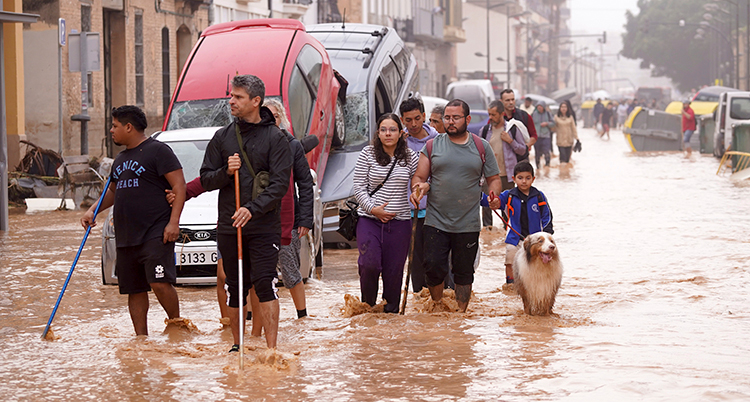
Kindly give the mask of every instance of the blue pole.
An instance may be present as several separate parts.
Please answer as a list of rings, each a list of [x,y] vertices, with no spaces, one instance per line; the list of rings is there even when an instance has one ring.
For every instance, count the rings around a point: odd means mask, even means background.
[[[41,337],[45,338],[49,330],[65,291],[72,275],[88,236],[91,230],[91,226],[89,226],[86,231],[79,248],[60,293],[52,312]],[[111,180],[111,175],[110,175],[104,187],[94,212],[94,220],[95,220],[103,200],[109,187]]]

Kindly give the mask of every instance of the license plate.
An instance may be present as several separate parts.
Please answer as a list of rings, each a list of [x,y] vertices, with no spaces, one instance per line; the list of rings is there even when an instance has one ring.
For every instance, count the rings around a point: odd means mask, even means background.
[[[197,265],[216,264],[218,260],[217,251],[204,251],[202,252],[181,252],[175,253],[175,260],[177,266],[184,265]]]

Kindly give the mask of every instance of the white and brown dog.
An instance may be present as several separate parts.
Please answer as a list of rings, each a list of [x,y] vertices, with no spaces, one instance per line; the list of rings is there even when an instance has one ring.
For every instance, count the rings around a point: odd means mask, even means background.
[[[563,269],[555,242],[551,234],[544,232],[530,234],[523,242],[521,250],[516,253],[513,265],[514,282],[518,293],[522,299],[525,313],[531,315],[551,315],[557,293],[561,284]]]

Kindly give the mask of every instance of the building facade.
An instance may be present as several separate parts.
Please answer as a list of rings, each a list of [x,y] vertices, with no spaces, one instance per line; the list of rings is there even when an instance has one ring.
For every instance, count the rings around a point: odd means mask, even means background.
[[[40,18],[37,23],[25,25],[23,30],[25,91],[25,133],[18,139],[25,139],[41,147],[62,151],[63,155],[113,156],[117,152],[109,135],[111,108],[126,104],[135,104],[143,109],[149,121],[147,132],[151,133],[161,128],[164,114],[182,68],[200,34],[209,24],[209,4],[198,0],[130,0],[23,0],[24,11],[39,14]],[[89,55],[99,61],[98,68],[84,76],[79,72],[70,71],[70,59],[79,53],[75,45],[75,34],[81,32],[98,34],[98,41],[89,42]],[[88,150],[81,149],[81,122],[72,120],[70,116],[82,114],[85,108],[90,118],[87,124]],[[60,19],[65,19],[65,30],[68,40],[66,46],[59,46]],[[88,91],[82,92],[82,83],[85,78]]]
[[[419,90],[422,95],[443,97],[448,83],[457,79],[456,58],[456,44],[466,41],[466,35],[463,26],[462,0],[320,0],[317,4],[317,18],[319,22],[339,22],[345,19],[347,23],[361,23],[382,25],[395,29],[417,60],[420,80]]]
[[[19,162],[22,151],[19,141],[26,140],[44,148],[60,151],[64,156],[86,154],[96,157],[116,155],[119,150],[112,144],[109,133],[111,108],[125,104],[135,104],[143,109],[149,121],[148,134],[160,129],[173,91],[192,48],[205,28],[217,23],[256,18],[295,18],[306,24],[339,21],[385,25],[397,31],[417,59],[419,67],[420,91],[423,95],[444,96],[447,83],[457,79],[455,44],[464,41],[462,0],[214,0],[20,0],[24,12],[41,15],[38,22],[22,27],[23,59],[19,65],[22,70],[20,97],[26,112],[19,126],[9,138],[12,167]],[[82,32],[99,38],[87,53],[98,60],[98,68],[84,75],[69,68],[71,56],[76,57],[78,48],[72,49],[73,36]],[[82,149],[81,122],[70,117],[83,114],[84,110],[89,115],[86,138],[88,146]],[[69,40],[65,47],[58,44],[61,18],[65,20],[65,32]],[[82,92],[84,79],[87,90]]]

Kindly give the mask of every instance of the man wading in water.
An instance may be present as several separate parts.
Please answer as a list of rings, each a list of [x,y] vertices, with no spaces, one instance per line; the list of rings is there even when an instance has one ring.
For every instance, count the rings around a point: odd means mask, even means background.
[[[202,166],[200,170],[201,183],[206,191],[219,190],[217,241],[219,250],[223,258],[230,320],[234,344],[230,352],[239,352],[240,326],[239,308],[241,299],[244,308],[249,288],[253,287],[260,303],[259,313],[264,330],[268,348],[276,348],[279,316],[279,302],[276,292],[277,274],[276,270],[281,240],[280,204],[289,187],[292,164],[292,155],[288,140],[283,132],[278,128],[273,113],[267,108],[262,106],[265,90],[264,84],[258,77],[251,75],[234,76],[229,103],[232,115],[236,118],[232,123],[218,130],[207,146]],[[242,243],[244,260],[243,281],[243,295],[239,295],[237,227],[242,227]],[[268,183],[262,191],[253,199],[254,178],[262,172],[268,172]],[[234,173],[239,172],[241,207],[236,211],[235,199]],[[252,165],[253,174],[244,161],[249,160]]]
[[[110,130],[115,144],[127,147],[116,158],[112,167],[111,184],[107,190],[101,205],[100,212],[115,204],[114,219],[116,230],[117,259],[116,264],[120,294],[128,294],[128,305],[132,321],[137,335],[148,335],[147,314],[149,307],[148,291],[152,289],[170,319],[179,318],[179,302],[177,293],[173,286],[176,281],[176,272],[174,254],[174,243],[179,234],[179,220],[186,196],[186,185],[180,163],[170,147],[143,134],[148,124],[145,115],[137,106],[122,106],[112,110],[112,126]],[[80,220],[84,227],[95,226],[94,213],[96,205],[92,205]],[[164,195],[168,188],[176,195],[171,208]]]
[[[463,101],[455,98],[446,105],[443,118],[447,134],[439,134],[421,151],[417,170],[412,180],[412,191],[424,184],[431,175],[424,227],[424,263],[427,284],[433,301],[439,302],[443,295],[443,282],[449,268],[448,259],[451,252],[457,302],[461,312],[466,312],[474,278],[474,262],[478,248],[478,240],[481,227],[479,212],[481,193],[480,181],[483,173],[491,191],[498,195],[502,188],[497,162],[488,142],[468,132],[466,126],[470,123],[469,106]],[[413,192],[410,200],[417,207],[423,195]],[[490,202],[491,209],[499,208],[500,200],[495,199]],[[477,147],[480,143],[484,152]]]

